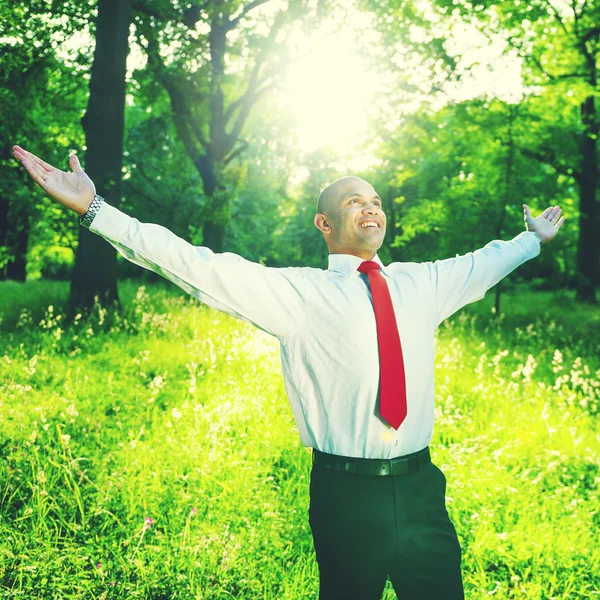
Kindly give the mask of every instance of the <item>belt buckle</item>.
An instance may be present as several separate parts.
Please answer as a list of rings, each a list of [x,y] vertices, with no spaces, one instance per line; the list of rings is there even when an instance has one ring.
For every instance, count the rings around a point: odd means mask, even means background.
[[[384,462],[380,465],[378,475],[382,476],[386,476],[392,474],[391,461],[389,462]]]

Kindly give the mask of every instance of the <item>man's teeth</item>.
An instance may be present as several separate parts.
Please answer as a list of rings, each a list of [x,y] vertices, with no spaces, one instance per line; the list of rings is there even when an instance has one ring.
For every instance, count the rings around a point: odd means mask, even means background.
[[[378,227],[377,223],[373,222],[366,222],[361,224],[361,227],[373,227],[378,228]]]

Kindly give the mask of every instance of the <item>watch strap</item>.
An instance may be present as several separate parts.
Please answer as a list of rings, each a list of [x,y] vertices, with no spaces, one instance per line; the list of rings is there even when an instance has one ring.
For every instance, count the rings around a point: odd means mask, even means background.
[[[104,198],[96,194],[93,199],[86,213],[80,217],[79,221],[80,225],[89,229],[90,226],[95,216],[104,202]]]

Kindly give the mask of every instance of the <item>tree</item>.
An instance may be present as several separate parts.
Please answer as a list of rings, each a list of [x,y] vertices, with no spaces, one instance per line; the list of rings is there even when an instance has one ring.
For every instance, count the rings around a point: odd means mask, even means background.
[[[273,88],[279,64],[267,58],[274,55],[284,58],[286,54],[278,47],[277,36],[283,26],[306,12],[305,0],[290,2],[286,10],[280,10],[271,18],[263,16],[261,21],[250,19],[258,8],[270,0],[253,0],[243,5],[238,1],[215,0],[189,4],[183,10],[169,3],[152,4],[139,0],[135,4],[138,35],[148,55],[148,68],[168,93],[176,130],[203,182],[202,243],[216,252],[222,251],[226,227],[231,217],[232,194],[226,183],[226,169],[233,159],[241,155],[248,146],[247,141],[241,138],[243,128],[253,107],[260,97]],[[169,44],[179,47],[168,62],[164,47]],[[270,19],[267,35],[259,35],[259,29]]]
[[[75,66],[65,64],[56,58],[56,48],[83,23],[83,18],[72,5],[61,6],[61,12],[68,15],[67,24],[58,22],[56,13],[48,13],[48,7],[37,3],[0,1],[0,54],[3,58],[0,73],[0,167],[2,174],[0,178],[0,279],[12,279],[25,282],[28,269],[27,261],[31,238],[43,232],[49,219],[56,223],[57,213],[55,206],[43,200],[43,195],[12,159],[11,145],[17,143],[32,146],[45,156],[63,160],[65,149],[82,141],[77,123],[73,123],[73,115],[81,105],[82,96]],[[66,213],[58,211],[67,222]],[[63,152],[55,152],[58,146]]]
[[[87,146],[85,170],[110,205],[120,205],[124,120],[126,61],[128,53],[128,39],[131,14],[132,0],[99,0],[96,24],[96,43],[90,81],[90,93],[87,110],[83,120]],[[80,228],[79,242],[70,290],[68,312],[71,316],[80,309],[93,307],[95,295],[101,304],[119,303],[116,274],[116,251],[101,238],[84,228]]]
[[[559,4],[556,0],[510,1],[499,3],[488,0],[433,0],[430,6],[433,11],[427,18],[412,5],[401,0],[386,0],[381,3],[367,2],[377,13],[381,25],[389,39],[400,40],[412,47],[419,46],[427,56],[443,56],[434,63],[435,70],[455,75],[459,72],[460,56],[444,58],[445,42],[452,24],[459,20],[475,25],[485,36],[496,39],[505,38],[507,51],[515,52],[524,62],[523,78],[528,90],[526,102],[533,126],[543,133],[536,138],[528,137],[529,145],[518,150],[554,170],[557,177],[566,176],[576,181],[579,189],[579,234],[576,260],[577,270],[575,281],[577,300],[596,304],[594,287],[600,283],[600,238],[597,234],[600,224],[597,194],[598,174],[597,142],[599,127],[594,97],[597,92],[597,69],[600,47],[600,6],[585,0],[572,0]],[[410,39],[410,28],[415,25],[428,33],[420,43]],[[395,28],[388,20],[390,13],[403,17],[403,27]],[[537,108],[554,104],[554,109],[541,115]],[[433,36],[433,30],[444,32]],[[541,119],[546,127],[539,127]]]

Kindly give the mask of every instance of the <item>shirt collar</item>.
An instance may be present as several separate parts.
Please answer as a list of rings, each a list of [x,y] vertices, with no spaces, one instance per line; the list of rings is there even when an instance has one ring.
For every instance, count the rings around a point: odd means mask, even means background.
[[[360,272],[357,270],[359,266],[364,260],[357,256],[349,254],[329,254],[328,261],[328,270],[341,273],[346,280],[354,274],[360,275]],[[381,272],[388,276],[387,268],[383,264],[377,254],[370,260],[379,263]]]

